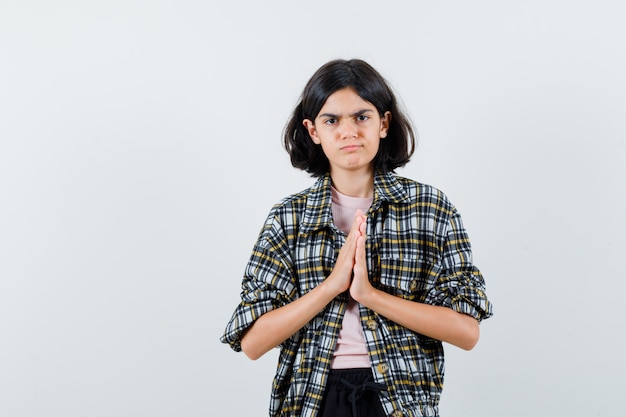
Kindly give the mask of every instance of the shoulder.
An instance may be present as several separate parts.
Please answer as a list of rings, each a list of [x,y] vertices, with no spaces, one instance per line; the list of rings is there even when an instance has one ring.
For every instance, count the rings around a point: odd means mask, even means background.
[[[432,185],[420,182],[415,180],[400,176],[394,175],[394,178],[400,186],[406,195],[408,203],[412,205],[417,205],[421,207],[439,210],[451,213],[455,211],[455,207],[454,206],[446,194],[440,189]]]
[[[286,216],[290,217],[302,211],[306,208],[308,202],[312,195],[313,185],[311,187],[283,198],[273,205],[271,209],[268,217],[274,217],[283,218]]]
[[[282,240],[297,235],[305,213],[311,200],[316,198],[315,185],[311,187],[283,198],[271,207],[266,219],[260,235],[260,240],[271,241]]]

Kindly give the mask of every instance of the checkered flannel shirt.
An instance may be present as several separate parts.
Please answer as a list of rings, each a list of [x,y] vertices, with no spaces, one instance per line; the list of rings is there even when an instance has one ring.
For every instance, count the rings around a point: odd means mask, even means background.
[[[418,302],[448,307],[458,312],[470,315],[480,321],[492,315],[492,307],[486,296],[482,275],[472,262],[470,243],[458,212],[443,193],[435,188],[388,173],[377,173],[374,182],[375,190],[373,202],[367,214],[367,254],[369,277],[374,286],[398,297]],[[330,178],[327,174],[308,189],[285,199],[273,207],[254,247],[243,278],[241,300],[226,328],[221,340],[237,351],[241,350],[240,340],[243,333],[262,314],[292,302],[318,285],[329,275],[346,237],[334,224],[332,219]],[[381,402],[387,414],[394,417],[437,416],[444,375],[443,343],[407,329],[360,305],[361,320],[376,382],[386,385],[387,391],[380,393]],[[282,343],[270,403],[269,416],[315,416],[322,400],[329,370],[347,302],[347,294],[342,294],[332,301],[298,332]]]

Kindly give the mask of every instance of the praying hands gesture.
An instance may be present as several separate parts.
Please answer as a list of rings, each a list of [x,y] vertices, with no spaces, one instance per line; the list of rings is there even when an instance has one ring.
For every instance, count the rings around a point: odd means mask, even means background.
[[[325,281],[306,294],[291,303],[266,313],[256,320],[241,339],[241,348],[251,360],[258,358],[293,335],[307,323],[338,295],[348,290],[353,299],[362,305],[415,332],[450,343],[467,350],[472,349],[479,337],[478,321],[472,317],[459,313],[447,307],[429,305],[396,297],[372,286],[368,277],[365,246],[367,218],[357,209],[351,229],[339,254],[334,269]]]
[[[365,243],[367,238],[366,233],[366,229],[367,217],[359,210],[357,210],[349,233],[336,261],[333,271],[324,283],[336,296],[349,289],[351,297],[358,301],[366,293],[374,288],[369,283],[366,259]]]

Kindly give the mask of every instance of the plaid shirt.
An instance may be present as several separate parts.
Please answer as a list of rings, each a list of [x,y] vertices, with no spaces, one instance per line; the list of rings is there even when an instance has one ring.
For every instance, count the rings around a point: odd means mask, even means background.
[[[374,180],[375,192],[373,202],[367,214],[367,239],[366,248],[369,276],[373,286],[401,298],[423,303],[448,307],[458,312],[467,314],[480,321],[492,315],[491,305],[485,295],[483,278],[472,262],[471,247],[459,214],[443,193],[433,187],[387,173],[377,173]],[[308,189],[285,199],[273,207],[255,245],[242,282],[241,302],[235,311],[221,339],[237,351],[241,350],[240,339],[244,331],[262,314],[292,302],[318,285],[331,273],[339,251],[345,242],[346,235],[335,226],[332,219],[330,178],[327,174]],[[380,393],[381,402],[387,414],[394,417],[437,416],[444,375],[444,356],[441,342],[411,331],[360,305],[361,320],[376,382],[386,385],[387,391]],[[322,400],[330,366],[347,302],[347,294],[342,294],[332,301],[298,332],[282,343],[270,404],[270,416],[315,416]]]

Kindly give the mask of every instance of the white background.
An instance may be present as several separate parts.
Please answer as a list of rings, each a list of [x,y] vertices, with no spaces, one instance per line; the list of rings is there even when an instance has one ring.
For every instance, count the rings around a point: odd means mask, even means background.
[[[626,381],[624,318],[626,99],[625,7],[621,1],[286,1],[58,1],[0,0],[0,417],[66,416],[266,416],[276,351],[253,363],[217,341],[238,300],[241,274],[258,231],[272,203],[307,186],[314,180],[292,168],[281,144],[281,131],[306,81],[319,66],[332,58],[365,58],[391,82],[414,121],[421,139],[413,161],[398,173],[442,188],[460,210],[472,239],[476,263],[484,273],[496,316],[482,324],[482,339],[471,353],[447,346],[447,375],[441,406],[442,416],[625,416],[623,391]]]

